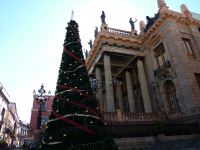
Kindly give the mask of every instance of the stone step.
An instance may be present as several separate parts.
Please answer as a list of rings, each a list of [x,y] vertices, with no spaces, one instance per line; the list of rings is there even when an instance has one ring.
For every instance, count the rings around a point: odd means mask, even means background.
[[[193,138],[195,139],[179,140],[171,141],[159,142],[151,146],[148,150],[200,150],[200,138]]]
[[[146,138],[135,138],[116,140],[116,142],[118,146],[118,150],[200,150],[200,138],[199,136],[195,137],[189,137],[185,136],[185,138],[181,136],[182,139],[176,139],[180,137],[170,137],[172,138],[166,137],[164,139],[164,137],[158,140],[154,140],[156,139],[152,137]]]

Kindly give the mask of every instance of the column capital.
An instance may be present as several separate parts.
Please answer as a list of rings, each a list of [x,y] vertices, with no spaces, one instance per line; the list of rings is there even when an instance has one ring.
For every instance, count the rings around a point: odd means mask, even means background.
[[[137,62],[137,67],[143,66],[143,60],[142,59],[138,59]]]
[[[96,64],[94,68],[95,69],[97,68],[100,69],[103,67],[99,64]]]
[[[109,52],[105,52],[104,55],[105,56],[110,56],[110,53]]]
[[[122,80],[121,77],[118,77],[113,80],[116,85],[117,86],[122,84]]]

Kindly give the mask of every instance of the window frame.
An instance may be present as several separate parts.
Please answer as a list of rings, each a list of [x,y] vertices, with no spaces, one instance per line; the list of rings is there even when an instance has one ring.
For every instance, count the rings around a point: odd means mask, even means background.
[[[199,88],[200,90],[200,73],[194,73],[195,77],[196,80]]]
[[[164,46],[164,45],[165,44],[161,43],[154,49],[155,57],[156,61],[159,68],[163,67],[163,64],[164,66],[167,62],[168,61],[166,53]],[[162,61],[162,64],[159,63]],[[160,58],[162,59],[159,59]]]
[[[194,57],[195,59],[195,53],[194,49],[192,45],[192,40],[189,38],[182,37],[183,42],[187,53],[188,55]]]
[[[176,95],[176,88],[173,82],[169,80],[167,80],[164,85],[164,87],[166,98],[168,105],[169,110],[172,112],[180,112],[181,110],[179,102]]]

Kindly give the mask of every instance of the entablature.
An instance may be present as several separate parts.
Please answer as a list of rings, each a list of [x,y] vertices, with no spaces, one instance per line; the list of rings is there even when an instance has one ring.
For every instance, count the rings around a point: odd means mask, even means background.
[[[135,55],[142,56],[144,55],[142,51],[140,50],[141,40],[140,36],[135,34],[133,34],[130,32],[112,28],[107,28],[107,29],[100,32],[96,38],[87,58],[86,63],[88,70],[95,61],[95,58],[99,58],[103,52],[107,51],[108,52],[114,52],[127,54],[131,55]]]

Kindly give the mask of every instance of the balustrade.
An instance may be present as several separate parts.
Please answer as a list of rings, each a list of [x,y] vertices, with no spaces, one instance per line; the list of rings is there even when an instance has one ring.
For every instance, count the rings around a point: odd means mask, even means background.
[[[167,114],[168,118],[168,119],[172,120],[177,119],[183,117],[183,113],[179,112],[171,112]]]
[[[182,117],[184,115],[180,112],[178,112],[168,113],[166,114],[162,112],[157,112],[141,113],[133,113],[135,112],[130,113],[118,112],[119,113],[121,113],[122,118],[118,118],[117,113],[117,112],[104,112],[102,115],[105,120],[109,122],[119,122],[123,121],[127,122],[127,121],[129,122],[134,121],[132,122],[139,121],[165,121],[170,119],[171,120],[177,119]]]
[[[108,32],[116,34],[119,34],[125,36],[131,36],[131,32],[118,29],[110,28],[108,28]]]
[[[113,122],[117,121],[117,113],[113,112],[104,112],[106,113],[102,113],[104,114],[102,115],[105,120],[109,122]]]

